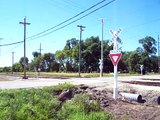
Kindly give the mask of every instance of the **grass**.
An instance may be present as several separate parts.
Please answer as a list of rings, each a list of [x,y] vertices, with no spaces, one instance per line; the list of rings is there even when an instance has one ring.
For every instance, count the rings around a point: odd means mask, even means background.
[[[63,73],[49,72],[42,72],[38,75],[41,77],[78,77],[78,73]],[[81,77],[99,77],[100,75],[100,73],[81,73]],[[128,76],[139,75],[141,74],[136,74],[124,73],[120,73],[117,75],[122,76]],[[27,72],[27,76],[37,77],[37,73],[35,72]],[[113,74],[105,73],[103,73],[104,78],[105,77],[109,77],[114,75]],[[14,75],[23,76],[24,73],[22,72],[15,72]]]
[[[38,75],[40,76],[45,77],[78,77],[78,73],[63,73],[49,72],[42,72]],[[99,77],[99,73],[81,73],[81,77]],[[36,76],[37,74],[34,72],[27,72],[27,75],[30,76]],[[17,73],[19,72],[13,74],[17,75],[23,75],[23,73]],[[108,76],[108,74],[105,74],[105,76]]]
[[[8,90],[0,90],[0,120],[111,120],[113,119],[112,115],[106,113],[101,111],[99,105],[100,104],[96,101],[91,101],[89,100],[89,96],[85,94],[81,94],[77,95],[71,100],[64,103],[60,109],[57,109],[60,104],[60,101],[59,101],[55,92],[58,90],[62,90],[65,88],[75,88],[76,86],[70,84],[64,83],[66,84],[61,84],[57,86],[50,87],[46,87],[41,89],[28,89]]]

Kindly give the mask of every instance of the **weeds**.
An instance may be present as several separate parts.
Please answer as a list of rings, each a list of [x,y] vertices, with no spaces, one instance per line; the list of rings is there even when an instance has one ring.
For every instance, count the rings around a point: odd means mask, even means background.
[[[55,109],[59,106],[60,102],[54,92],[59,90],[63,90],[65,88],[74,88],[75,86],[65,83],[66,84],[61,84],[57,86],[51,87],[46,87],[42,89],[29,89],[9,90],[0,90],[0,120],[50,120],[48,119],[55,120],[108,120],[112,119],[112,116],[103,112],[100,111],[100,109],[99,105],[97,101],[91,101],[89,100],[89,96],[85,94],[76,95],[73,99],[70,100],[65,102],[59,110]]]

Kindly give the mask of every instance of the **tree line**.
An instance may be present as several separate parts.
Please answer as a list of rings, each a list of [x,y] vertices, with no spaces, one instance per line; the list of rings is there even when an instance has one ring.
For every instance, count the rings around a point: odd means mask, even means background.
[[[78,49],[79,51],[79,41],[74,38],[67,40],[63,50],[59,50],[54,53],[46,53],[42,54],[36,51],[32,52],[33,58],[29,63],[29,61],[27,57],[26,59],[26,63],[27,69],[28,71],[55,72],[78,72],[79,54]],[[156,56],[157,51],[156,46],[156,41],[153,37],[147,36],[146,37],[139,40],[138,40],[141,47],[137,47],[137,49],[133,51],[122,51],[122,56],[120,61],[118,65],[118,71],[128,73],[139,73],[140,71],[140,66],[143,65],[146,72],[158,72],[158,56]],[[99,38],[100,37],[95,37],[93,36],[83,41],[81,41],[81,72],[87,73],[88,72],[99,72],[99,60],[101,57],[101,42]],[[103,44],[104,56],[103,63],[104,67],[103,68],[103,72],[108,73],[113,72],[113,66],[111,61],[109,57],[110,50],[112,50],[113,46],[108,46],[109,40],[104,40]],[[12,67],[7,67],[1,68],[0,72],[8,72],[12,70],[14,71],[12,72],[23,72],[24,63],[23,65],[24,58],[22,57],[19,62],[15,63]]]

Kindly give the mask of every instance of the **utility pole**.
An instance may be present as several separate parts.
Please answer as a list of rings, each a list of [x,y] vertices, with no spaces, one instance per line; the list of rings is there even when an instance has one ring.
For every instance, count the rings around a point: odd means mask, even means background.
[[[30,25],[31,24],[26,22],[26,17],[25,17],[23,22],[19,22],[19,24],[23,24],[24,26],[24,75],[23,79],[27,79],[26,74],[26,25]]]
[[[3,40],[3,38],[0,38],[0,45],[1,45],[1,40]],[[1,55],[1,48],[0,48],[0,55]],[[2,47],[0,46],[0,47]]]
[[[104,19],[102,17],[102,34],[101,47],[101,54],[100,67],[100,77],[104,76],[103,75],[103,37],[104,23]]]
[[[43,49],[41,47],[41,42],[40,44],[40,48],[38,50],[40,51],[40,55],[41,57],[41,52]]]
[[[14,53],[16,52],[12,52],[12,73],[13,75],[13,70],[14,58]]]
[[[159,35],[158,36],[158,71],[160,74],[160,46]]]
[[[79,47],[79,66],[78,70],[79,76],[80,78],[80,72],[81,60],[81,43],[82,35],[82,31],[85,31],[82,29],[86,27],[85,26],[79,25],[76,26],[80,28],[80,34]]]

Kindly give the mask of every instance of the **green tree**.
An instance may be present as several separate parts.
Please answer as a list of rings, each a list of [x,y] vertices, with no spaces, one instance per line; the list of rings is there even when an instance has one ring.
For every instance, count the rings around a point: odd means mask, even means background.
[[[22,65],[19,63],[15,63],[15,65],[14,63],[12,67],[13,71],[14,72],[22,72],[23,70]]]
[[[24,70],[24,65],[26,65],[27,70],[29,67],[28,68],[29,62],[29,60],[26,56],[26,63],[24,63],[24,57],[21,57],[19,61],[19,62]]]
[[[83,70],[86,72],[90,72],[91,70],[93,71],[97,71],[99,70],[99,66],[98,64],[100,57],[100,42],[99,37],[95,37],[91,36],[93,37],[87,38],[84,42],[84,48],[82,45],[82,68],[84,68]]]
[[[150,59],[151,63],[152,63],[150,67],[152,68],[150,68],[151,72],[158,72],[158,64],[157,60],[158,62],[158,57],[156,56],[151,56]]]
[[[56,59],[59,64],[59,71],[64,71],[65,69],[65,64],[64,66],[65,60],[65,53],[63,51],[59,50],[57,51],[56,52]]]
[[[4,72],[8,72],[6,73],[11,72],[11,67],[4,67],[2,71]]]
[[[129,66],[128,68],[129,64],[129,59],[128,58],[131,52],[122,52],[122,56],[118,64],[118,68],[120,72],[125,73],[129,72]]]
[[[45,53],[42,57],[42,65],[44,69],[48,72],[54,71],[53,70],[53,64],[54,66],[53,62],[55,62],[55,55],[52,53]]]
[[[141,57],[140,64],[143,64],[145,69],[145,71],[150,72],[159,70],[158,69],[158,64],[156,64],[156,58],[155,56],[157,51],[156,46],[156,40],[153,38],[149,36],[148,38],[148,36],[144,38],[139,40],[139,43],[142,44],[142,48],[138,48],[137,51]],[[157,69],[154,69],[155,68]]]
[[[153,38],[149,36],[148,38],[148,36],[144,38],[139,40],[139,43],[142,44],[143,48],[142,47],[143,52],[147,55],[155,55],[157,51],[156,46],[156,40]]]
[[[40,54],[42,53],[40,53],[36,51],[35,51],[33,52],[32,53],[33,57],[36,58],[42,55]]]
[[[60,50],[56,51],[56,59],[58,62],[60,66],[59,71],[63,71],[67,72],[76,71],[76,66],[78,62],[77,57],[78,59],[78,42],[75,38],[71,38],[73,39],[70,39],[66,41],[66,45],[65,45],[63,50],[62,51]]]
[[[128,57],[130,58],[128,58],[129,60],[128,59],[129,70],[131,72],[139,72],[140,70],[140,57],[136,51],[132,52],[131,52]]]

